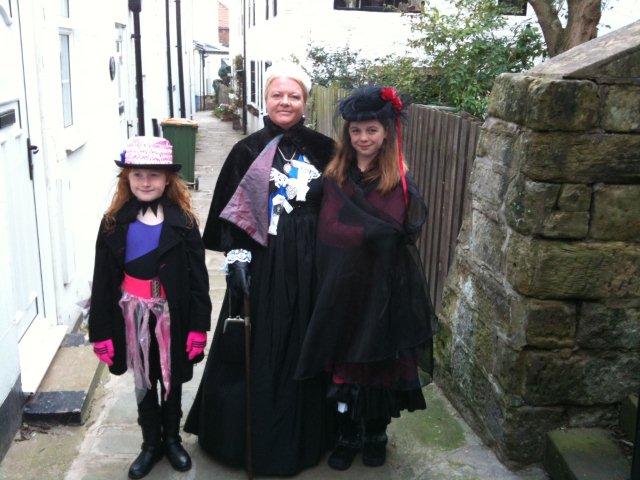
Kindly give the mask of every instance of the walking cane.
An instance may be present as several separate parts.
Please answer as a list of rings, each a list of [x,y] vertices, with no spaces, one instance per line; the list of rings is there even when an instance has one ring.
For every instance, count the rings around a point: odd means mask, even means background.
[[[252,455],[251,413],[251,366],[250,355],[251,333],[250,308],[249,296],[245,294],[244,303],[244,314],[245,336],[245,363],[246,409],[246,467],[247,475],[249,480],[253,480]]]
[[[231,315],[224,321],[223,332],[224,333],[229,323],[241,323],[244,325],[245,339],[245,412],[246,433],[245,460],[247,476],[249,480],[253,480],[252,455],[251,415],[251,366],[250,355],[251,333],[250,308],[249,295],[244,295],[244,318],[239,316],[231,317]],[[231,310],[231,304],[229,309]]]
[[[630,480],[640,480],[640,449],[639,445],[640,441],[640,402],[636,412],[636,425],[635,432],[633,453]]]

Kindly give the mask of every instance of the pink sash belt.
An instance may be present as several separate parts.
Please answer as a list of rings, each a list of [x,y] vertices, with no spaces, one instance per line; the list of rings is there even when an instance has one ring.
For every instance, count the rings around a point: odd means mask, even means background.
[[[130,276],[125,273],[121,287],[123,291],[135,296],[146,299],[157,298],[166,298],[166,293],[158,278],[148,280],[140,279]]]

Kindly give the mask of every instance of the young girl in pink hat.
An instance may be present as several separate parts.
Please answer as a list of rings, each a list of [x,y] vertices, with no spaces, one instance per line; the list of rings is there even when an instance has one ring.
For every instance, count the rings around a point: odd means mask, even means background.
[[[142,430],[143,442],[141,452],[129,468],[129,479],[144,478],[164,454],[177,471],[188,471],[192,461],[182,446],[179,434],[182,384],[192,378],[193,364],[202,360],[210,323],[211,306],[207,268],[205,264],[204,249],[186,185],[177,175],[180,165],[173,163],[172,146],[166,139],[154,137],[135,137],[130,140],[117,165],[122,168],[111,204],[104,215],[98,232],[89,321],[89,336],[99,359],[108,365],[111,373],[119,375],[130,369],[134,376],[139,423]]]

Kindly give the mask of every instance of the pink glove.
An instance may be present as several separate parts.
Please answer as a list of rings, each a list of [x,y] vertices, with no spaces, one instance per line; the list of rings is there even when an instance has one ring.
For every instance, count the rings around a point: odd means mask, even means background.
[[[100,341],[93,343],[93,348],[94,352],[100,361],[105,362],[108,366],[112,366],[113,364],[112,358],[114,357],[114,348],[113,343],[111,339]]]
[[[207,342],[207,337],[206,332],[190,331],[188,334],[186,345],[186,351],[188,354],[188,359],[192,360],[199,355],[203,353],[205,347]]]

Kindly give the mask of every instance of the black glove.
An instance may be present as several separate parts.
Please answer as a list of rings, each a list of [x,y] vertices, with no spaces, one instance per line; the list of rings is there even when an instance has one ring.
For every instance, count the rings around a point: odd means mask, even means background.
[[[249,295],[250,281],[249,262],[236,261],[227,265],[228,271],[226,278],[227,286],[228,290],[242,294]]]
[[[230,311],[233,316],[238,315],[244,310],[244,298],[249,295],[250,281],[249,262],[236,261],[227,265],[228,272],[226,276],[227,287],[229,296],[230,307]]]

